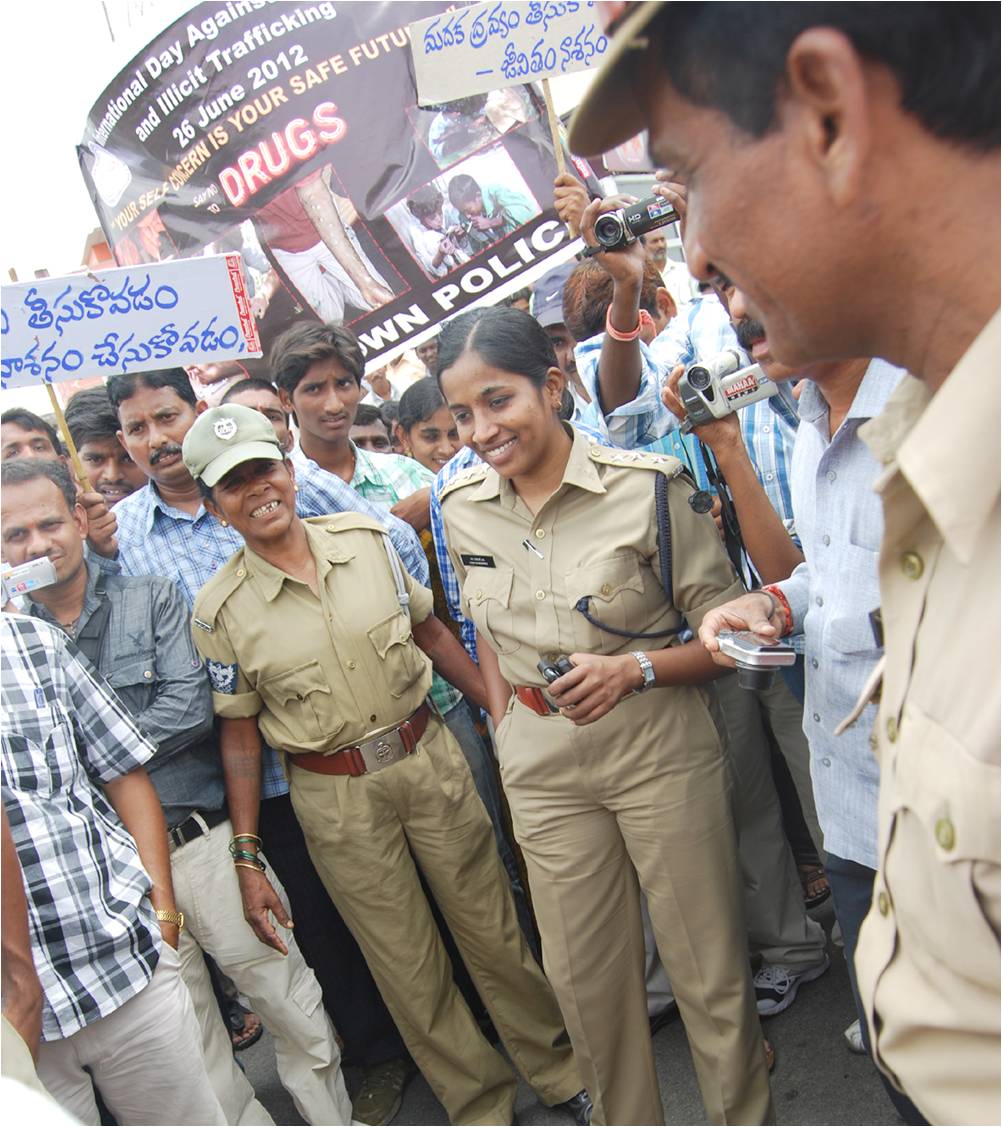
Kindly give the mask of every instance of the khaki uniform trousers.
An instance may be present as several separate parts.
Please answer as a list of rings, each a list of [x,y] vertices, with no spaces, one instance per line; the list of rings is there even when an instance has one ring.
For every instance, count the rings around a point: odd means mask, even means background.
[[[202,1047],[207,1070],[230,1124],[265,1125],[273,1123],[234,1059],[231,1039],[221,1017],[201,951],[208,951],[257,1012],[274,1039],[278,1075],[302,1117],[312,1124],[351,1124],[351,1104],[340,1067],[340,1054],[316,978],[305,962],[292,933],[282,933],[289,950],[287,957],[260,942],[244,917],[238,880],[227,846],[234,830],[228,819],[171,853],[171,867],[177,907],[186,915],[179,946],[181,972],[193,1002],[202,1033]],[[279,896],[285,900],[284,891],[269,870],[269,876]]]
[[[523,938],[505,870],[498,856],[492,828],[461,750],[443,724],[433,715],[417,750],[403,761],[360,778],[320,775],[289,765],[292,801],[317,871],[360,946],[385,1001],[413,1057],[454,1124],[511,1124],[517,1083],[506,1061],[485,1039],[453,982],[450,964],[415,869],[416,858],[512,1061],[546,1104],[562,1103],[583,1087],[553,994]]]
[[[664,689],[629,698],[596,723],[577,729],[561,716],[539,717],[514,699],[498,733],[501,769],[516,834],[527,865],[548,976],[556,992],[595,1111],[592,1122],[606,1124],[662,1124],[664,1120],[649,1031],[645,991],[640,886],[646,896],[659,951],[683,1018],[709,1122],[760,1124],[772,1118],[771,1097],[747,954],[740,873],[730,804],[728,770],[706,697],[696,689]],[[694,697],[674,708],[682,692]]]

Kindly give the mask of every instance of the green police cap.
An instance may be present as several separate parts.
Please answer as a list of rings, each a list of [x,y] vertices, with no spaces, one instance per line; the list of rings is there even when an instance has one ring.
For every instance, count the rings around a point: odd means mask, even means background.
[[[208,409],[200,415],[183,440],[182,453],[184,462],[192,476],[212,488],[231,470],[242,463],[257,459],[284,460],[284,455],[271,423],[256,410],[236,403]]]
[[[647,49],[650,24],[667,5],[661,0],[644,0],[623,5],[618,18],[610,26],[611,35],[607,50],[584,97],[571,119],[568,136],[568,145],[572,152],[585,156],[599,156],[647,128],[647,122],[636,100],[633,85],[639,55]]]

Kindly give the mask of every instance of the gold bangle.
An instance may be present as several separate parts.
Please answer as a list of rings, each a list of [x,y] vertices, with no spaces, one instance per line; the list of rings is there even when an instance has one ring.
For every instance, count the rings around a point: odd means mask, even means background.
[[[160,909],[155,910],[155,916],[158,921],[176,924],[179,930],[182,930],[184,926],[184,916],[183,912],[177,911],[171,911]]]
[[[255,864],[245,861],[238,861],[233,861],[234,867],[244,867],[255,871],[261,873],[265,871],[263,866],[259,863]]]

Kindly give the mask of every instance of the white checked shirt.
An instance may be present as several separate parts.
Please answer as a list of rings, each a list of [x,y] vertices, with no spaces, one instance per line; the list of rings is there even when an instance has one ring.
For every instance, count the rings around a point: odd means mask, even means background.
[[[24,877],[34,962],[44,992],[43,1040],[66,1038],[93,1022],[114,1012],[149,983],[159,958],[161,936],[147,892],[152,884],[141,863],[136,846],[98,784],[112,781],[151,760],[155,749],[140,734],[121,705],[60,630],[36,619],[4,613],[0,618],[0,679],[3,800]]]

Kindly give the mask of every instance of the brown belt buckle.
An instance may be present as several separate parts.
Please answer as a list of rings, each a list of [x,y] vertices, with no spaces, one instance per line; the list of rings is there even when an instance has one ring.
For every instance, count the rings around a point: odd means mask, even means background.
[[[365,766],[366,773],[372,773],[389,766],[407,757],[409,750],[405,742],[401,728],[396,728],[358,744],[358,751]]]

